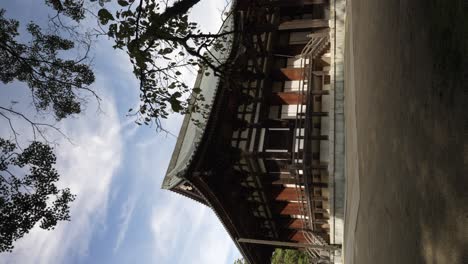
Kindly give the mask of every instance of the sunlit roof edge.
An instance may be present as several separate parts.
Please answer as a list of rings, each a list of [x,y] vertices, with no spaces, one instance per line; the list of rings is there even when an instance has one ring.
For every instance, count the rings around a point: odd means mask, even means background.
[[[192,142],[193,148],[188,155],[190,156],[181,156],[181,150],[186,134],[190,128],[192,120],[192,114],[188,114],[184,118],[183,122],[171,159],[170,163],[161,187],[164,189],[169,189],[173,188],[179,184],[184,180],[184,174],[191,162],[206,128],[207,120],[197,125],[196,135]],[[221,27],[219,33],[229,27],[234,28],[234,15],[232,10]],[[216,84],[213,91],[214,95],[209,102],[204,102],[210,106],[208,110],[210,115],[216,95],[220,80],[217,76]],[[203,78],[209,78],[204,75],[204,70],[198,74],[194,87],[201,86]],[[231,36],[230,39],[226,44],[226,49],[222,54],[230,54],[232,50],[233,40]],[[216,58],[220,61],[229,59],[227,55],[225,58]],[[178,162],[183,159],[183,163]],[[203,91],[203,87],[200,87]]]

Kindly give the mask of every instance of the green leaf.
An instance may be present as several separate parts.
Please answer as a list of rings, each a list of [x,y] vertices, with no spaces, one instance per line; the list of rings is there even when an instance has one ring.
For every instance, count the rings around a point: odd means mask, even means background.
[[[174,92],[168,100],[170,104],[173,111],[177,113],[182,111],[183,109],[182,105],[181,104],[181,100],[180,102],[177,98],[181,97],[183,95],[179,92]]]
[[[177,113],[181,111],[182,109],[183,111],[183,107],[181,106],[180,101],[176,100],[171,100],[168,102],[170,102],[172,110]]]
[[[170,48],[165,48],[160,50],[159,49],[158,54],[160,54],[165,55],[170,53],[174,50]]]
[[[129,4],[127,1],[123,0],[119,0],[117,1],[120,6],[125,7],[123,6],[128,6]]]
[[[113,16],[107,9],[103,8],[98,11],[98,16],[101,24],[106,25],[110,20],[114,20],[114,18]]]

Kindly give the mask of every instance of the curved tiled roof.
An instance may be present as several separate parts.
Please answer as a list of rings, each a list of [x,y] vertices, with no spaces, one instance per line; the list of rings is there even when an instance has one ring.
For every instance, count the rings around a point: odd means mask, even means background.
[[[207,69],[198,74],[197,79],[195,84],[195,88],[200,88],[200,94],[205,98],[203,104],[210,106],[207,110],[208,114],[204,116],[202,114],[195,112],[185,116],[167,172],[162,184],[162,189],[170,189],[180,184],[187,169],[191,162],[203,135],[216,95],[220,81],[219,77],[215,76],[211,69]],[[231,34],[226,36],[224,48],[227,50],[221,51],[211,50],[212,54],[220,64],[226,61],[231,52],[233,41],[233,36]],[[234,27],[234,14],[231,12],[221,27],[220,32],[227,31],[231,31]],[[200,121],[197,125],[193,120]]]

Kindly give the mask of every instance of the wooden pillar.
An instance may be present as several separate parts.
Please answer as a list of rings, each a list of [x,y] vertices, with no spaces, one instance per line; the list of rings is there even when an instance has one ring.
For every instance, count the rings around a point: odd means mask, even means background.
[[[320,201],[324,202],[328,201],[328,198],[327,197],[319,196],[314,196],[310,198],[310,200],[315,201]]]
[[[326,188],[328,187],[328,183],[320,182],[312,182],[311,185],[313,187],[322,188]]]
[[[324,28],[328,27],[328,20],[322,19],[299,19],[295,20],[292,20],[284,22],[279,25],[278,30],[292,30],[298,29],[319,28]]]
[[[310,138],[310,139],[315,140],[328,140],[328,135],[312,135]]]
[[[325,76],[329,75],[329,72],[327,71],[313,71],[313,73],[312,71],[313,75],[318,76]]]
[[[329,90],[313,90],[309,92],[311,93],[309,94],[314,95],[327,95],[329,94]]]
[[[329,212],[325,209],[318,208],[314,208],[312,209],[313,213],[327,213]]]
[[[304,167],[306,166],[299,164],[289,165],[289,170],[296,171],[294,170],[311,169],[327,169],[328,167],[328,163],[326,162],[313,162],[312,164],[307,166],[307,168]]]
[[[289,120],[271,119],[266,119],[266,120],[256,123],[248,124],[247,127],[252,128],[292,128],[294,127],[294,123],[293,120]]]
[[[313,140],[328,140],[328,135],[312,135],[310,138]],[[304,136],[296,136],[296,139],[304,139]]]
[[[324,116],[328,116],[328,112],[313,112],[312,111],[311,116],[316,116],[320,117]],[[302,116],[304,116],[307,114],[305,113],[298,113]]]
[[[289,152],[259,152],[257,153],[253,153],[251,154],[257,158],[274,159],[279,159],[284,160],[291,159],[292,154]]]

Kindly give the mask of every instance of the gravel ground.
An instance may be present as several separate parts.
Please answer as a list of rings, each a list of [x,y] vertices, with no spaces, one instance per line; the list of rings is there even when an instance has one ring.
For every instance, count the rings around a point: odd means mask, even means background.
[[[345,263],[365,264],[370,263],[468,263],[468,1],[424,0],[403,1],[387,0],[348,0],[347,17],[346,93],[347,204],[345,234]]]

